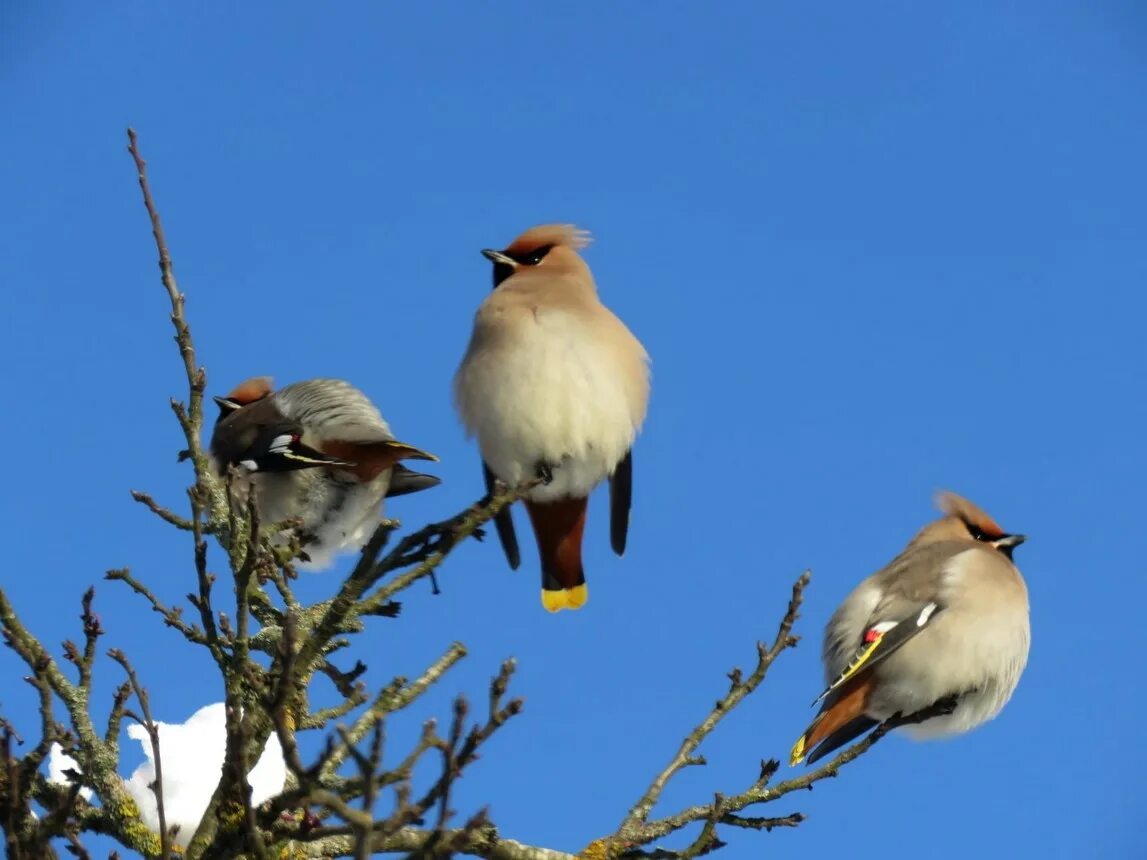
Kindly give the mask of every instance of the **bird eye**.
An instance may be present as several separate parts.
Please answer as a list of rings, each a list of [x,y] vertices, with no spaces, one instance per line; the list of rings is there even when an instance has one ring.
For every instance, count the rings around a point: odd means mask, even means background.
[[[552,245],[545,245],[531,252],[523,257],[520,261],[522,265],[537,266],[547,256],[554,246]]]
[[[990,542],[990,538],[986,533],[973,523],[967,522],[965,524],[971,536],[977,541],[986,542]]]

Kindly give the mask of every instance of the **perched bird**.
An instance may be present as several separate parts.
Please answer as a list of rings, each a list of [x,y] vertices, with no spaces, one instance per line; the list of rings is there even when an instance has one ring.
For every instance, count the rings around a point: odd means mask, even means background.
[[[648,356],[639,341],[599,299],[590,269],[577,252],[589,243],[588,234],[569,225],[541,225],[524,232],[502,251],[481,251],[493,264],[493,291],[478,308],[469,345],[454,380],[456,406],[469,435],[477,437],[489,491],[497,478],[511,487],[538,477],[544,482],[529,492],[525,502],[535,534],[542,568],[542,602],[547,611],[582,607],[588,596],[580,551],[589,494],[598,483],[610,479],[611,546],[619,556],[625,550],[632,489],[632,444],[645,416],[649,393]],[[494,523],[511,568],[517,568],[521,560],[509,509],[504,509]]]
[[[989,515],[969,501],[952,493],[941,493],[936,502],[945,515],[923,528],[888,566],[864,580],[837,609],[826,627],[823,651],[827,689],[817,700],[822,708],[792,749],[791,765],[808,757],[810,764],[891,717],[909,718],[947,700],[955,705],[949,712],[905,729],[919,739],[963,733],[995,717],[1011,697],[1027,661],[1030,639],[1027,587],[1012,559],[1013,549],[1026,540],[1024,535],[1005,533]]]
[[[327,566],[339,552],[361,548],[380,520],[383,497],[419,491],[439,484],[439,478],[410,471],[397,462],[403,459],[438,460],[435,456],[394,439],[385,420],[363,392],[338,379],[316,379],[295,383],[274,392],[269,376],[246,380],[225,397],[214,398],[220,409],[209,448],[215,469],[221,475],[230,464],[247,471],[255,488],[259,515],[268,523],[297,517],[303,521],[299,532],[307,557],[299,567],[315,569]]]

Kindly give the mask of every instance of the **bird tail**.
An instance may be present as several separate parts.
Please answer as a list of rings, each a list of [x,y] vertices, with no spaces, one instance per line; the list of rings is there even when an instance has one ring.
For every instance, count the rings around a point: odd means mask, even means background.
[[[435,476],[414,471],[396,462],[392,467],[391,476],[385,498],[391,498],[432,488],[440,484],[442,480]]]
[[[525,504],[533,526],[538,547],[542,571],[542,604],[547,611],[554,612],[564,609],[578,609],[587,602],[588,594],[582,562],[581,549],[588,501],[585,497],[544,503],[527,500]]]
[[[381,440],[373,442],[361,442],[337,440],[324,440],[319,447],[326,454],[337,457],[351,464],[352,469],[361,480],[371,481],[402,460],[413,459],[435,461],[439,459],[434,455],[397,440]]]
[[[794,745],[790,755],[790,765],[794,766],[808,757],[809,765],[876,725],[878,721],[869,717],[865,713],[871,687],[871,678],[862,678],[825,703],[824,707]]]

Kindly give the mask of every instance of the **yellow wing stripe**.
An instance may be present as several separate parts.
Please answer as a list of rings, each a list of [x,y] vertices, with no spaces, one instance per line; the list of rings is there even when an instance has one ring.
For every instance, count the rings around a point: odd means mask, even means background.
[[[884,632],[877,632],[873,640],[863,645],[849,663],[841,674],[821,695],[816,698],[812,704],[815,705],[821,701],[833,690],[837,688],[855,675],[877,650],[884,636]]]
[[[356,464],[327,457],[319,458],[309,456],[286,449],[280,454],[286,459],[308,464],[320,466],[352,466]]]

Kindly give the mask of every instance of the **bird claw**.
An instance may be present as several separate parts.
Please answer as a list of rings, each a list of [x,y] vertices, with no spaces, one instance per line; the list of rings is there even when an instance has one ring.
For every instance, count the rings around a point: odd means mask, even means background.
[[[541,480],[544,485],[548,485],[552,483],[553,479],[553,467],[541,460],[536,466],[536,477]]]

